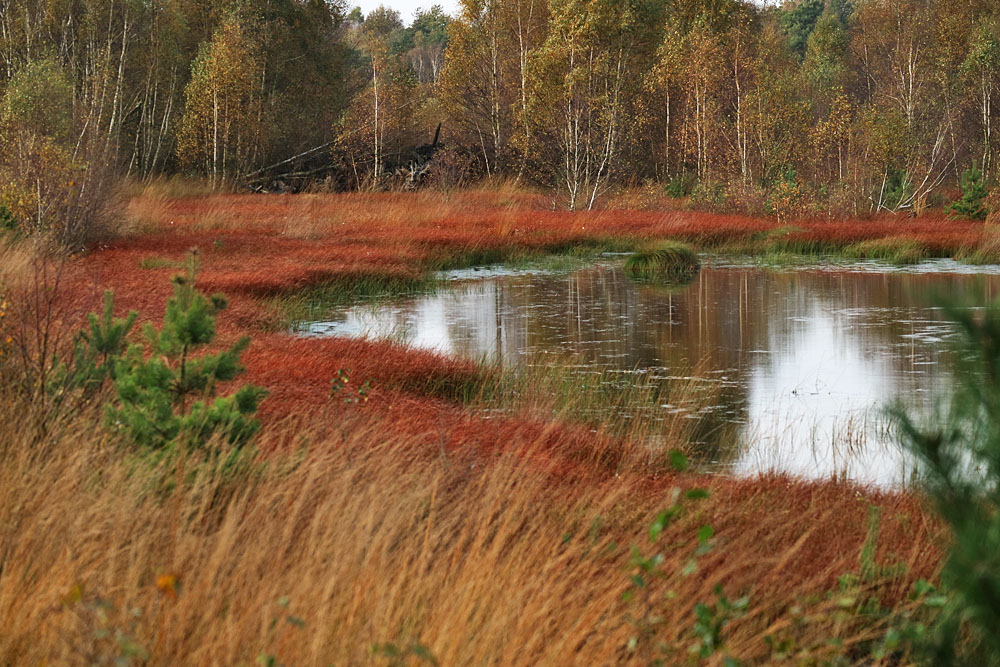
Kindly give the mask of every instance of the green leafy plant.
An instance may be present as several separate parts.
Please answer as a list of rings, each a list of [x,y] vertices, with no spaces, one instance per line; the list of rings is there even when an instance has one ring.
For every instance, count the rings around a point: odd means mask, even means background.
[[[986,204],[989,194],[983,182],[983,173],[974,160],[972,166],[962,173],[960,180],[962,195],[960,199],[951,204],[949,210],[953,215],[975,220],[985,220],[989,212]]]
[[[214,354],[198,353],[214,341],[216,315],[227,306],[222,294],[207,298],[196,290],[197,256],[193,253],[189,256],[187,272],[173,278],[173,296],[169,299],[161,328],[157,330],[151,324],[145,327],[149,356],[141,344],[133,344],[115,363],[113,376],[118,402],[107,410],[111,423],[123,429],[138,444],[160,450],[179,442],[191,446],[201,446],[216,434],[236,446],[245,444],[259,431],[259,423],[253,416],[267,391],[247,384],[230,396],[216,397],[218,383],[233,380],[244,370],[239,358],[250,343],[245,336],[228,349]]]
[[[981,310],[948,305],[944,311],[958,325],[961,335],[956,345],[953,394],[935,419],[921,421],[898,406],[894,411],[901,441],[919,458],[925,488],[952,533],[950,554],[942,573],[942,584],[949,592],[951,602],[945,605],[926,645],[932,664],[1000,664],[1000,588],[1000,304],[994,303]],[[972,651],[973,656],[959,654]]]
[[[702,659],[710,658],[724,649],[724,629],[729,622],[743,616],[750,602],[749,596],[744,596],[735,600],[730,600],[724,593],[720,585],[714,591],[718,599],[712,604],[696,603],[695,608],[696,621],[693,627],[697,639],[690,649],[691,654]],[[727,656],[723,658],[723,664],[727,666],[734,666],[738,664],[735,660]]]
[[[350,369],[339,369],[337,376],[331,382],[331,389],[330,394],[331,398],[338,396],[343,396],[344,404],[363,404],[367,403],[370,397],[371,387],[370,381],[366,381],[359,387],[355,390],[350,387]]]
[[[679,488],[675,488],[668,508],[658,514],[648,528],[648,539],[653,548],[649,553],[637,546],[631,548],[629,562],[629,583],[621,598],[627,609],[625,617],[633,632],[625,648],[631,654],[642,656],[651,664],[666,664],[666,657],[676,661],[680,652],[677,647],[656,640],[656,636],[667,620],[661,611],[662,605],[669,604],[676,598],[672,591],[658,592],[654,589],[654,582],[667,580],[671,574],[663,568],[666,558],[661,549],[666,530],[685,510],[685,501],[697,501],[708,497],[709,491],[697,487],[683,492]],[[716,601],[709,604],[697,603],[694,608],[695,621],[691,629],[695,639],[688,650],[692,657],[703,659],[723,655],[723,664],[732,665],[739,664],[724,654],[723,630],[730,621],[741,616],[749,604],[749,596],[731,602],[720,588],[716,587]],[[712,525],[704,525],[697,531],[697,544],[676,575],[683,577],[689,577],[698,574],[698,558],[712,551],[715,533]],[[688,458],[681,452],[673,449],[668,456],[675,470],[682,472],[689,468]]]
[[[884,634],[871,648],[871,656],[878,660],[887,660],[904,653],[912,654],[912,647],[922,645],[927,641],[929,630],[936,614],[951,603],[950,596],[942,593],[923,578],[914,583],[909,599],[915,604],[907,608],[896,616]]]
[[[908,571],[904,562],[881,561],[876,557],[882,517],[880,508],[869,505],[865,540],[858,555],[858,569],[840,575],[835,588],[818,597],[812,595],[804,596],[786,610],[786,621],[776,624],[779,630],[764,637],[769,656],[769,662],[795,660],[797,664],[912,664],[919,656],[917,649],[927,638],[942,608],[950,603],[950,597],[922,578],[913,584],[908,601],[895,599],[890,606],[883,605],[881,593],[887,588],[895,590]],[[701,613],[714,622],[721,614],[732,621],[742,613],[742,605],[721,600],[715,608]],[[822,633],[814,633],[817,622],[828,629]],[[703,632],[713,629],[708,625]]]
[[[371,648],[372,656],[383,658],[392,666],[403,666],[413,664],[414,660],[422,664],[436,666],[440,664],[429,648],[421,644],[412,642],[404,645],[392,643],[375,644]]]

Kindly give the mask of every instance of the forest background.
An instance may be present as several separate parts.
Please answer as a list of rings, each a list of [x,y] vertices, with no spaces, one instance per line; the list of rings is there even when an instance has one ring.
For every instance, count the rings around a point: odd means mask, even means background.
[[[553,192],[553,206],[592,209],[610,191],[636,187],[682,199],[696,207],[784,217],[820,215],[863,216],[891,210],[915,213],[952,202],[962,184],[983,190],[998,178],[995,94],[1000,83],[1000,6],[989,0],[792,0],[777,8],[737,0],[464,0],[454,19],[437,7],[417,13],[407,28],[398,12],[383,7],[365,15],[337,0],[5,0],[0,6],[0,139],[0,225],[51,228],[94,217],[90,212],[114,174],[140,178],[177,174],[208,178],[212,185],[259,190],[372,190],[421,187],[458,187],[486,180],[513,180]],[[59,230],[69,241],[79,232]]]

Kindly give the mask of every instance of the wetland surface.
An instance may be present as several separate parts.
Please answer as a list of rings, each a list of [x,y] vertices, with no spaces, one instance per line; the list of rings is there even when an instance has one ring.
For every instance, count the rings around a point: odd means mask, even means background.
[[[1000,293],[1000,267],[972,267],[943,259],[901,269],[873,262],[834,261],[773,267],[727,258],[710,258],[691,285],[670,288],[633,283],[621,271],[621,262],[611,259],[573,271],[486,269],[444,273],[445,286],[433,293],[339,310],[320,320],[297,326],[302,335],[392,337],[410,345],[473,358],[497,359],[516,368],[520,364],[564,364],[586,373],[607,368],[677,385],[694,377],[705,389],[662,404],[663,415],[681,413],[704,424],[699,430],[706,467],[741,474],[778,470],[813,478],[835,475],[886,486],[905,482],[914,467],[896,446],[884,415],[885,406],[899,400],[928,413],[950,386],[948,340],[955,333],[942,314],[939,299],[963,298],[970,307],[980,307]]]

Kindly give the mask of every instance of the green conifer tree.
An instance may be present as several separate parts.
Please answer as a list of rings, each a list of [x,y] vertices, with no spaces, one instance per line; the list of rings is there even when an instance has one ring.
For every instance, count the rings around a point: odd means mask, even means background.
[[[75,343],[72,365],[66,369],[66,382],[60,384],[72,389],[81,388],[88,393],[93,393],[100,389],[108,379],[114,380],[116,362],[126,350],[127,343],[126,338],[137,320],[137,313],[132,311],[123,319],[113,317],[114,299],[112,291],[106,291],[104,297],[104,307],[101,317],[94,313],[88,315],[88,327],[78,334]]]
[[[254,416],[266,390],[248,384],[227,397],[216,397],[217,383],[234,379],[244,370],[239,357],[249,344],[249,338],[243,337],[227,350],[212,354],[197,354],[215,339],[217,314],[227,306],[222,294],[207,298],[196,290],[197,255],[189,255],[186,273],[173,278],[173,295],[168,301],[163,323],[159,330],[148,324],[145,331],[151,354],[147,356],[142,345],[134,343],[115,365],[114,382],[118,400],[108,411],[109,420],[126,431],[137,444],[161,450],[177,443],[201,448],[214,434],[237,446],[247,443],[260,428]]]
[[[950,213],[973,220],[986,220],[988,210],[985,203],[989,194],[983,182],[983,173],[974,160],[972,166],[962,174],[960,181],[963,196],[949,207]]]
[[[933,501],[950,532],[948,559],[941,574],[942,587],[950,597],[923,648],[929,650],[927,665],[1000,665],[1000,569],[1000,303],[994,302],[983,309],[971,308],[966,303],[946,304],[945,313],[957,326],[959,336],[955,341],[954,386],[950,397],[932,417],[913,416],[901,405],[893,409],[902,443],[918,457],[924,493]]]

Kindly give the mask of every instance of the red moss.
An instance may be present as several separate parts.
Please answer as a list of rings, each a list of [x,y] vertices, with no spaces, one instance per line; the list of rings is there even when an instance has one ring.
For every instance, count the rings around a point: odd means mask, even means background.
[[[140,237],[122,239],[73,263],[71,297],[96,308],[102,289],[114,289],[119,310],[136,309],[148,320],[159,319],[171,290],[168,277],[177,271],[189,249],[198,248],[201,264],[200,285],[206,292],[224,291],[231,306],[220,320],[220,344],[247,333],[254,341],[246,357],[247,381],[270,388],[271,394],[262,406],[262,418],[273,421],[292,415],[307,415],[330,406],[330,382],[340,369],[350,369],[353,382],[372,382],[371,413],[386,421],[386,427],[429,443],[444,436],[447,446],[475,443],[490,451],[519,443],[563,441],[559,451],[583,450],[598,437],[586,431],[509,419],[486,419],[444,399],[475,383],[477,369],[469,363],[386,343],[338,339],[308,339],[266,332],[274,320],[261,297],[283,294],[311,286],[365,279],[412,280],[420,277],[429,262],[477,252],[519,249],[528,252],[628,236],[637,240],[670,237],[710,244],[752,239],[784,226],[789,241],[843,245],[890,236],[911,238],[942,255],[979,242],[982,224],[948,220],[942,217],[834,221],[808,220],[795,222],[792,228],[772,220],[706,213],[614,210],[580,213],[546,210],[548,199],[531,194],[469,192],[446,199],[429,195],[381,194],[298,196],[223,195],[158,202],[156,228]]]

